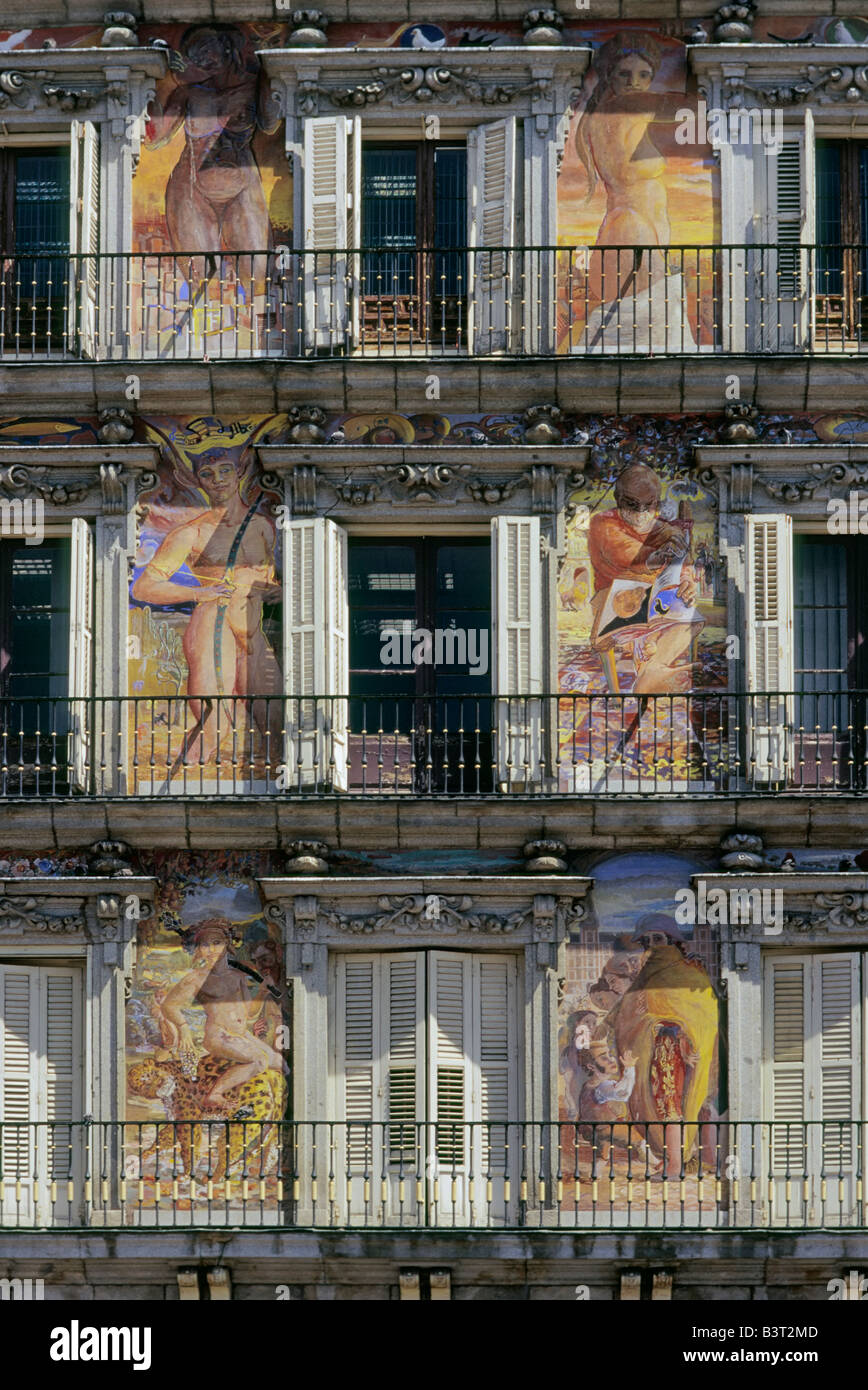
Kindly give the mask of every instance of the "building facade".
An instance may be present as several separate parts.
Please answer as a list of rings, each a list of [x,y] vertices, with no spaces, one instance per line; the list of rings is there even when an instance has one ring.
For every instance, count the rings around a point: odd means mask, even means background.
[[[280,0],[140,2],[128,15],[74,0],[28,9],[8,0],[0,40],[0,653],[0,1212],[3,1276],[43,1281],[47,1298],[821,1299],[868,1264],[865,1175],[868,1057],[867,669],[868,406],[862,403],[868,194],[868,23],[847,0],[645,4],[603,0],[547,11],[499,0],[489,20],[444,0],[435,17],[358,0],[292,13]]]

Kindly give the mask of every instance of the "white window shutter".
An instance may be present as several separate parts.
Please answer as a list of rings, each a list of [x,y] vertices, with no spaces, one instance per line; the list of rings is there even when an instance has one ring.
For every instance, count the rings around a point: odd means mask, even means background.
[[[516,1032],[515,981],[515,962],[513,957],[479,955],[474,963],[474,1056],[477,1062],[479,1081],[473,1097],[472,1119],[482,1121],[503,1121],[515,1119],[517,1112],[516,1073],[515,1062],[518,1052]]]
[[[472,988],[472,959],[468,954],[432,952],[429,959],[430,1054],[429,1061],[430,1119],[437,1123],[436,1156],[445,1171],[440,1176],[447,1180],[452,1169],[463,1169],[466,1162],[468,1135],[464,1128],[471,1116],[473,1020],[471,1010]]]
[[[344,790],[347,779],[347,754],[348,622],[346,532],[326,517],[313,517],[291,521],[287,531],[284,608],[284,668],[286,675],[287,706],[286,789],[325,784]]]
[[[89,791],[92,772],[93,744],[94,731],[91,727],[91,699],[93,692],[93,674],[94,538],[89,524],[83,518],[74,518],[71,527],[71,574],[70,595],[69,674],[70,729],[68,758],[71,782],[78,790]]]
[[[348,328],[348,265],[346,253],[349,239],[348,202],[348,143],[352,122],[344,115],[305,118],[303,140],[303,180],[305,343],[308,348],[329,348],[346,342]]]
[[[362,119],[358,116],[348,119],[348,170],[347,174],[348,196],[348,245],[356,251],[362,246],[362,206],[361,183],[362,161]],[[349,259],[347,270],[348,277],[347,292],[349,297],[348,312],[351,337],[354,344],[360,342],[361,324],[361,256],[353,253]]]
[[[66,1124],[81,1120],[82,1007],[80,971],[71,968],[0,965],[0,1083],[4,1126],[2,1154],[5,1183],[3,1215],[23,1225],[61,1215],[66,1196],[65,1183],[81,1178],[80,1148]],[[49,1203],[50,1181],[65,1184],[59,1190],[59,1205]],[[45,1123],[50,1120],[65,1126],[54,1134]],[[38,1201],[34,1201],[33,1175],[35,1170],[39,1183]]]
[[[94,122],[73,120],[71,124],[70,167],[70,194],[72,203],[70,221],[70,272],[69,338],[74,341],[76,333],[80,352],[89,359],[102,355],[99,350],[99,301],[100,287],[105,278],[98,256],[100,248],[99,228],[100,216],[100,164],[99,131]]]
[[[813,117],[809,108],[800,129],[786,131],[779,150],[769,154],[760,146],[755,153],[755,167],[762,170],[766,191],[763,224],[766,249],[759,254],[757,269],[762,329],[761,346],[766,352],[809,346],[813,311],[810,292],[814,279],[811,252],[804,248],[814,245],[816,222],[815,199],[815,155]]]
[[[794,685],[793,630],[792,518],[786,514],[746,516],[746,576],[747,668],[749,752],[748,777],[751,782],[779,782],[785,780],[793,754],[791,730],[793,715],[792,693]]]
[[[544,650],[543,641],[542,569],[539,518],[499,516],[492,519],[492,623],[495,721],[497,745],[498,782],[503,790],[523,788],[540,780],[542,764],[542,726],[543,702],[537,697],[543,693]]]
[[[472,349],[477,355],[507,350],[510,340],[512,299],[516,292],[515,276],[514,231],[516,145],[516,121],[512,116],[481,125],[470,131],[468,139],[468,171],[469,243],[471,248],[471,320],[469,336]]]
[[[766,1119],[773,1121],[770,1161],[776,1215],[787,1216],[798,1210],[804,1200],[804,1182],[808,1184],[807,1218],[810,1224],[822,1224],[833,1215],[848,1211],[854,1200],[853,1181],[857,1137],[855,1126],[860,1117],[862,1076],[860,1010],[860,960],[857,953],[828,953],[768,959],[766,966],[764,1017],[766,1033]]]
[[[338,1089],[338,1120],[348,1122],[347,1157],[351,1171],[367,1171],[386,1181],[393,1166],[409,1175],[417,1160],[419,1136],[418,1126],[424,1115],[425,999],[424,955],[420,952],[393,954],[341,954],[336,961],[336,1048],[335,1067]]]

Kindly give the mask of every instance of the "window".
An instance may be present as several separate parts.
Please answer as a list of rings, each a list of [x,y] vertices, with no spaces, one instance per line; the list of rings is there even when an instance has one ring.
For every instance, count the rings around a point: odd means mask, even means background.
[[[501,1183],[511,1122],[517,1121],[519,1088],[515,958],[509,955],[436,951],[410,951],[391,954],[348,954],[335,957],[333,981],[333,1057],[338,1121],[345,1150],[339,1169],[347,1174],[345,1196],[351,1209],[360,1210],[364,1175],[386,1185],[388,1214],[414,1209],[420,1199],[417,1178],[428,1188],[421,1197],[436,1219],[466,1221],[470,1215],[469,1176],[474,1174],[481,1190],[487,1178]]]
[[[850,951],[769,957],[765,961],[764,1046],[765,1070],[765,1119],[771,1123],[772,1218],[806,1220],[808,1224],[846,1224],[858,1219],[856,1179],[862,1168],[859,1158],[859,1124],[865,1067],[861,1043],[864,1019],[865,956]]]
[[[371,249],[362,257],[363,338],[379,342],[384,338],[403,343],[423,340],[433,335],[451,344],[463,342],[467,323],[467,278],[465,246],[467,235],[467,158],[464,144],[440,144],[430,141],[415,144],[363,145],[361,180],[362,211],[361,216],[362,246]]]
[[[89,783],[93,680],[93,534],[85,519],[74,518],[69,538],[46,538],[36,547],[15,540],[0,541],[0,736],[4,755],[3,788],[6,795],[31,790],[62,793],[71,785],[85,791]]]
[[[802,736],[809,744],[811,780],[843,786],[864,785],[866,708],[864,694],[868,684],[868,647],[866,643],[868,545],[861,536],[834,536],[794,535],[794,634],[795,690],[799,696],[798,726],[808,732]]]
[[[68,274],[67,259],[70,248],[70,152],[68,147],[23,148],[0,148],[0,249],[9,262],[3,268],[3,337],[7,345],[44,346],[46,338],[60,342],[64,329]]]
[[[501,516],[492,519],[488,538],[377,539],[369,544],[353,539],[349,560],[347,532],[326,516],[291,521],[287,534],[289,582],[285,607],[285,664],[288,700],[286,754],[289,786],[327,785],[356,791],[485,793],[494,781],[514,791],[540,779],[543,755],[542,700],[547,635],[543,615],[539,517]],[[398,633],[388,666],[383,661],[386,632]],[[419,648],[418,633],[429,635],[430,654]],[[446,661],[436,662],[438,629]],[[403,643],[411,638],[408,661]]]
[[[816,143],[816,259],[817,333],[855,342],[861,334],[868,294],[868,143],[860,141],[819,139]]]
[[[511,117],[479,125],[470,131],[465,145],[457,141],[380,145],[363,140],[360,116],[305,117],[303,135],[304,343],[312,351],[348,346],[364,351],[366,342],[376,341],[378,353],[387,345],[461,346],[479,354],[507,348],[511,331],[510,305],[524,290],[516,264],[516,120]]]
[[[45,539],[40,546],[30,546],[18,541],[0,541],[0,694],[4,699],[48,700],[68,697],[70,629],[70,541],[66,539]]]
[[[75,1219],[65,1184],[79,1176],[82,1162],[77,1139],[81,1132],[71,1126],[82,1119],[81,1092],[81,975],[75,968],[0,963],[0,1088],[2,1092],[2,1162],[5,1181],[2,1214],[11,1224],[32,1225]],[[52,1198],[52,1184],[58,1184]]]
[[[407,757],[403,771],[419,790],[492,789],[490,689],[491,547],[488,537],[467,539],[349,540],[350,685],[352,729],[383,728],[400,733]],[[363,750],[358,738],[353,746],[357,761]],[[409,764],[412,731],[413,768]]]

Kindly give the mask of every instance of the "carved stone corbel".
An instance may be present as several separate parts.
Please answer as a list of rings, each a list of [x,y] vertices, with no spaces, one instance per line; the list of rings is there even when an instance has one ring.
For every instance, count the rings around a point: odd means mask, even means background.
[[[317,489],[316,468],[312,465],[296,465],[292,472],[292,484],[293,514],[297,516],[316,515],[316,493]]]

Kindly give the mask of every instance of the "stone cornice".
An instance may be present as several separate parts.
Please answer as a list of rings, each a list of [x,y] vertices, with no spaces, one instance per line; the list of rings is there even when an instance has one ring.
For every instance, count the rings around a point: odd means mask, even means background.
[[[0,56],[0,116],[5,123],[18,124],[19,118],[32,126],[35,119],[44,124],[67,124],[73,117],[85,114],[91,120],[110,119],[131,112],[140,104],[142,83],[149,87],[168,71],[166,54],[158,49],[142,48],[99,48],[17,49]]]
[[[383,520],[383,506],[388,506],[388,521],[487,522],[494,514],[536,514],[554,520],[562,515],[566,492],[581,486],[590,451],[583,447],[547,446],[403,446],[265,445],[257,449],[263,471],[284,478],[292,516],[326,514],[341,522]]]
[[[123,515],[134,505],[135,494],[155,485],[160,452],[154,446],[139,444],[100,445],[34,445],[0,444],[0,500],[42,500],[47,519],[68,519],[72,516]]]
[[[826,501],[831,497],[843,497],[851,490],[868,487],[868,445],[756,444],[742,445],[699,445],[694,448],[694,467],[701,483],[719,494],[721,510],[736,512],[753,510],[779,511],[783,505],[794,514],[805,518],[827,516]]]
[[[419,945],[441,945],[445,939],[483,941],[493,949],[503,945],[556,947],[577,929],[584,914],[583,900],[593,880],[575,875],[524,875],[493,876],[351,877],[262,878],[258,880],[266,903],[266,917],[280,925],[290,945],[373,945],[384,939],[391,945],[404,941]],[[553,964],[544,951],[540,964]]]
[[[536,116],[539,131],[545,131],[551,119],[561,120],[589,64],[592,52],[588,47],[540,47],[522,45],[481,50],[450,48],[433,53],[393,48],[337,49],[265,49],[258,54],[288,117],[287,140],[292,144],[294,118],[334,112],[354,114],[398,111],[413,119],[430,110],[459,121],[478,122],[506,114]]]
[[[53,943],[56,937],[58,946],[84,945],[132,938],[139,921],[150,916],[157,885],[155,878],[147,876],[40,876],[0,879],[0,943],[5,948],[16,942],[28,945]]]
[[[698,893],[702,884],[706,898],[714,890],[722,890],[728,895],[733,892],[782,893],[783,921],[775,922],[734,920],[735,913],[727,912],[727,920],[714,926],[722,943],[745,943],[765,947],[804,947],[813,943],[815,938],[822,944],[865,946],[868,942],[868,874],[820,871],[769,872],[761,871],[739,873],[699,873],[692,876],[691,883]],[[765,898],[768,906],[775,900]]]
[[[769,106],[798,108],[807,105],[855,112],[868,104],[868,51],[859,45],[799,44],[759,44],[692,45],[688,50],[690,66],[701,90],[715,106],[731,107]]]

